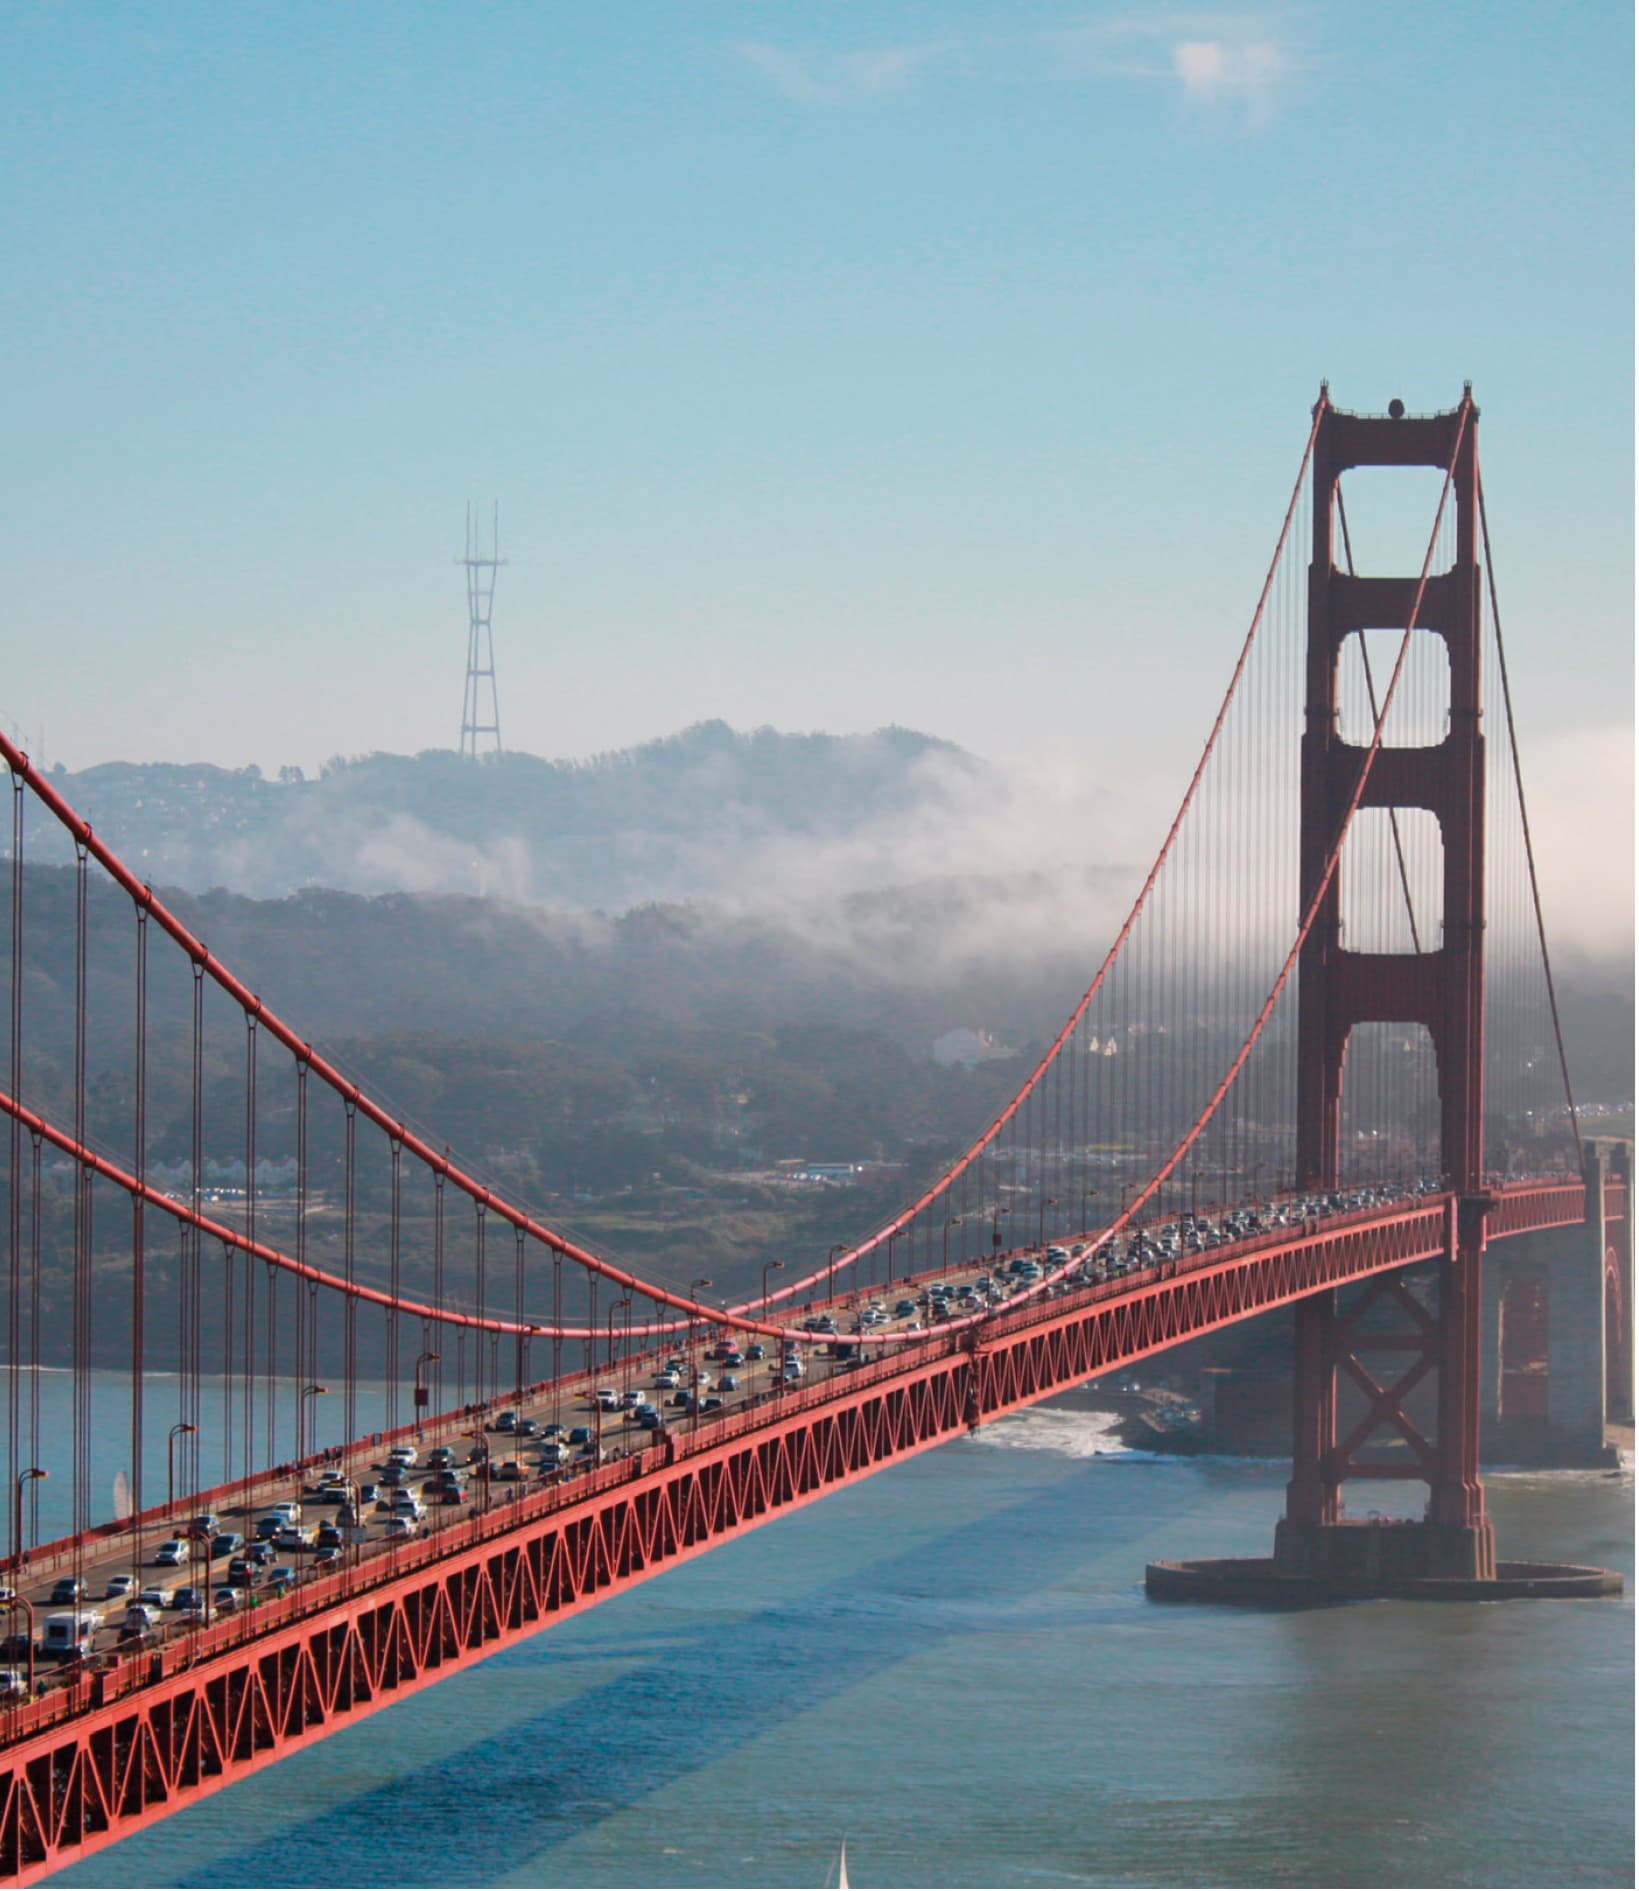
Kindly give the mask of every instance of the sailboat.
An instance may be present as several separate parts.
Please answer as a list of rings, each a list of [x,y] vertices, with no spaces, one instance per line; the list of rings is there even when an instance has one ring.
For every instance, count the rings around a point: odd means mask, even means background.
[[[838,1855],[826,1878],[826,1891],[851,1891],[847,1870],[846,1853],[846,1838],[845,1835],[840,1844]]]

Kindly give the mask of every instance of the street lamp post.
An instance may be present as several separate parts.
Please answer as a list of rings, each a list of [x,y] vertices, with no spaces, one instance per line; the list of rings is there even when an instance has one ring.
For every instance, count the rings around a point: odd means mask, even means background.
[[[762,1272],[762,1287],[761,1302],[763,1323],[767,1324],[769,1317],[769,1292],[768,1277],[770,1272],[784,1270],[785,1262],[779,1259],[763,1263]]]
[[[13,1536],[13,1566],[15,1571],[21,1571],[26,1557],[23,1530],[24,1487],[32,1481],[45,1479],[50,1475],[46,1470],[34,1467],[21,1472],[17,1475],[14,1499]]]
[[[441,1354],[435,1351],[423,1351],[417,1359],[415,1369],[415,1385],[413,1401],[415,1411],[418,1443],[424,1440],[424,1414],[429,1402],[429,1389],[425,1381],[425,1369],[428,1364],[440,1362]]]
[[[948,1217],[944,1223],[943,1234],[942,1274],[948,1275],[950,1265],[949,1244],[951,1227],[960,1226],[962,1217]]]
[[[692,1307],[688,1319],[686,1346],[689,1359],[690,1397],[690,1430],[697,1428],[700,1414],[701,1396],[699,1358],[695,1348],[695,1316]],[[696,1277],[689,1282],[689,1294],[691,1301],[695,1299],[699,1290],[712,1284],[711,1277]]]
[[[521,1405],[524,1399],[526,1387],[531,1383],[529,1376],[531,1369],[530,1350],[534,1339],[542,1329],[538,1324],[528,1323],[518,1338],[518,1383],[516,1391],[516,1402]]]
[[[630,1389],[631,1370],[630,1365],[630,1319],[632,1303],[630,1296],[626,1296],[612,1304],[609,1310],[608,1328],[609,1342],[609,1368],[612,1375],[616,1362],[615,1324],[623,1310],[626,1316],[628,1328],[626,1345],[621,1356],[620,1388],[623,1395]],[[623,1427],[630,1421],[630,1408],[623,1403],[620,1422]]]
[[[994,1211],[992,1217],[992,1249],[993,1253],[1001,1250],[1002,1244],[999,1222],[1002,1217],[1011,1215],[1012,1211],[1011,1207],[998,1206]]]
[[[308,1400],[328,1394],[328,1386],[315,1383],[304,1388],[298,1399],[298,1422],[297,1453],[298,1467],[308,1454]]]
[[[886,1246],[886,1255],[885,1288],[891,1288],[893,1277],[893,1245],[901,1230],[896,1229],[888,1235]]]
[[[1044,1244],[1045,1211],[1048,1206],[1058,1206],[1058,1198],[1047,1197],[1038,1204],[1038,1239],[1037,1245],[1040,1249]]]
[[[827,1299],[835,1299],[835,1271],[837,1256],[846,1251],[848,1245],[845,1241],[832,1244],[828,1254],[828,1272]]]
[[[167,1449],[168,1475],[167,1518],[174,1525],[175,1499],[174,1487],[175,1483],[174,1450],[176,1440],[180,1436],[197,1434],[198,1426],[190,1422],[179,1422],[171,1427],[168,1437]]]

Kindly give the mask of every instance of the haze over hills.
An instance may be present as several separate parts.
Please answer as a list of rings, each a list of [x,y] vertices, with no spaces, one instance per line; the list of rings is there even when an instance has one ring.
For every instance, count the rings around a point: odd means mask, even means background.
[[[291,768],[268,780],[254,767],[236,771],[203,764],[111,763],[53,777],[75,805],[156,883],[274,898],[311,885],[361,893],[433,892],[495,896],[563,908],[619,910],[643,901],[767,892],[769,883],[804,884],[845,845],[851,888],[905,879],[905,841],[919,829],[955,827],[970,806],[1002,790],[989,767],[953,744],[899,728],[852,736],[735,731],[715,720],[628,750],[571,763],[511,751],[475,764],[450,751],[333,759],[314,780]]]
[[[900,729],[853,737],[738,734],[713,722],[637,749],[573,765],[513,754],[478,765],[447,752],[332,762],[315,781],[198,766],[114,764],[52,778],[101,835],[156,884],[211,950],[383,1101],[592,1245],[681,1281],[709,1251],[717,1277],[752,1284],[769,1253],[821,1252],[893,1211],[993,1116],[1064,1020],[1125,914],[1138,877],[1106,803],[997,770],[953,745]],[[72,1116],[75,883],[33,823],[24,903],[31,1006],[25,1089],[52,1116]],[[91,885],[89,1127],[115,1147],[128,1097],[133,1009],[128,901],[97,878]],[[1560,986],[1571,1064],[1583,1099],[1621,1107],[1632,1097],[1632,1000],[1625,966],[1570,966]],[[191,977],[185,960],[156,954],[148,988],[151,1159],[174,1167],[188,1160]],[[228,1172],[243,1141],[242,1034],[207,994],[205,1159]],[[797,1158],[881,1165],[848,1188],[808,1193],[770,1179],[771,1165]],[[290,1123],[268,1092],[260,1147],[267,1160],[288,1160]],[[935,1058],[945,1033],[982,1037],[988,1054],[970,1068]],[[1232,1020],[1208,1020],[1229,1062]]]

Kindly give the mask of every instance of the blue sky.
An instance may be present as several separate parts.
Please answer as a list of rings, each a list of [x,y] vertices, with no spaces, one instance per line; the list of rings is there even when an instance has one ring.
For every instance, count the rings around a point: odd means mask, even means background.
[[[3,482],[10,651],[0,710],[72,767],[115,757],[314,764],[332,753],[454,745],[465,642],[457,553],[466,499],[500,500],[505,555],[495,615],[504,729],[512,745],[558,756],[618,747],[710,715],[789,728],[923,727],[1004,759],[1086,756],[1090,729],[1113,767],[1142,765],[1160,700],[1172,729],[1200,730],[1258,586],[1321,376],[1344,406],[1450,406],[1472,376],[1527,738],[1573,798],[1632,768],[1633,28],[1622,5],[1322,3],[1252,10],[1050,5],[33,5],[14,0],[0,22],[1,320],[11,369]]]

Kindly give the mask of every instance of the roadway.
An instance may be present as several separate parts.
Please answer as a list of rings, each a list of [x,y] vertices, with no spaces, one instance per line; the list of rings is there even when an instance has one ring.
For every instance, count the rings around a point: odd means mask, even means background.
[[[65,1684],[83,1669],[129,1659],[284,1591],[266,1573],[283,1565],[290,1573],[286,1588],[390,1555],[407,1537],[430,1538],[536,1490],[567,1485],[599,1463],[622,1459],[655,1442],[658,1431],[631,1407],[647,1400],[664,1427],[685,1431],[705,1420],[780,1399],[789,1385],[779,1342],[760,1342],[724,1327],[636,1353],[616,1333],[614,1359],[526,1390],[494,1396],[482,1408],[430,1416],[416,1433],[415,1462],[397,1474],[419,1501],[419,1514],[395,1521],[387,1452],[364,1441],[304,1464],[299,1475],[271,1473],[214,1510],[217,1529],[254,1542],[258,1523],[278,1503],[295,1503],[302,1531],[338,1521],[345,1496],[356,1520],[328,1558],[315,1546],[275,1547],[262,1569],[229,1572],[236,1551],[211,1557],[197,1540],[180,1568],[156,1562],[162,1544],[180,1538],[200,1503],[183,1499],[170,1515],[116,1536],[98,1536],[28,1572],[17,1591],[32,1608],[36,1637],[43,1643],[48,1619],[75,1606],[53,1597],[54,1584],[66,1578],[83,1582],[81,1609],[101,1616],[80,1659],[35,1659],[35,1692]],[[790,1323],[832,1327],[787,1345],[803,1363],[799,1386],[811,1386],[852,1370],[857,1359],[835,1357],[861,1329],[913,1339],[973,1310],[1005,1307],[1038,1271],[1067,1254],[1076,1264],[1070,1279],[1047,1290],[1058,1296],[1112,1277],[1131,1276],[1135,1286],[1175,1265],[1192,1230],[1175,1220],[1134,1229],[1108,1261],[1085,1250],[1082,1237],[1064,1237],[1068,1248],[1027,1247],[806,1305]],[[127,1622],[126,1609],[145,1587],[200,1591],[199,1609],[154,1605],[140,1634]],[[28,1610],[15,1606],[0,1660],[12,1671],[12,1699],[27,1687],[26,1643],[21,1639]],[[1291,1218],[1292,1209],[1271,1204],[1265,1209],[1232,1211],[1256,1233]],[[1195,1236],[1216,1246],[1235,1237],[1214,1217],[1203,1216]],[[440,1471],[456,1473],[459,1488],[448,1501],[437,1488]],[[1309,1214],[1334,1212],[1306,1197],[1294,1206]]]

